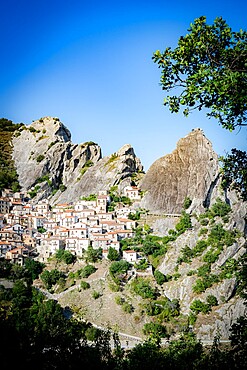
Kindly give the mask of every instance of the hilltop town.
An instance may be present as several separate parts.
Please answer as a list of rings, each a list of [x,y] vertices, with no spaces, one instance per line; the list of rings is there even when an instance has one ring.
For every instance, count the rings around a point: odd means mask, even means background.
[[[97,249],[101,248],[102,252],[102,258],[107,258],[109,248],[114,248],[119,254],[120,250],[120,241],[125,238],[130,238],[134,236],[134,230],[137,224],[135,220],[127,217],[133,212],[133,208],[120,202],[116,206],[114,211],[111,211],[111,198],[108,191],[101,191],[96,195],[92,194],[91,196],[83,198],[74,203],[70,203],[58,204],[52,207],[47,199],[43,199],[35,204],[21,192],[15,193],[9,190],[4,190],[0,199],[0,257],[20,265],[24,265],[25,258],[29,257],[34,258],[41,262],[45,262],[59,250],[65,250],[71,252],[76,258],[83,258],[83,254],[90,247]],[[130,186],[125,188],[124,198],[129,200],[129,203],[140,201],[141,198],[139,188]],[[136,262],[138,256],[134,250],[123,251],[122,258],[130,262]]]

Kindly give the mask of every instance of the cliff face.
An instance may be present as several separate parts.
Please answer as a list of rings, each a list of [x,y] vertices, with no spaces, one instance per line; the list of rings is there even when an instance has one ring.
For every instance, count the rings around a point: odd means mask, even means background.
[[[210,202],[211,193],[213,186],[218,182],[218,161],[217,154],[213,151],[212,146],[208,139],[206,138],[201,129],[195,129],[185,137],[179,140],[177,147],[173,152],[155,161],[145,175],[141,184],[141,189],[146,192],[141,204],[145,208],[158,213],[180,213],[183,205],[184,199],[188,196],[193,202],[190,209],[203,209],[203,204]]]
[[[101,190],[108,190],[115,185],[119,185],[119,189],[131,184],[131,175],[142,170],[143,167],[140,161],[135,155],[133,148],[128,144],[126,144],[117,152],[109,156],[102,158],[86,169],[85,173],[81,172],[77,178],[70,177],[70,185],[61,195],[60,193],[58,200],[63,202],[69,199],[78,199],[80,195],[87,196],[90,194],[96,194]]]
[[[58,118],[45,117],[28,125],[23,127],[16,134],[12,141],[13,147],[13,159],[19,176],[19,180],[22,190],[27,191],[33,191],[35,201],[44,198],[49,198],[51,203],[63,201],[69,202],[76,201],[81,196],[88,195],[102,189],[108,189],[112,186],[121,183],[125,178],[127,183],[131,183],[131,174],[142,170],[142,166],[140,160],[136,157],[133,149],[130,145],[126,145],[116,153],[109,157],[102,158],[101,150],[100,146],[92,142],[88,142],[81,144],[73,144],[71,141],[71,135],[68,129],[60,122]]]

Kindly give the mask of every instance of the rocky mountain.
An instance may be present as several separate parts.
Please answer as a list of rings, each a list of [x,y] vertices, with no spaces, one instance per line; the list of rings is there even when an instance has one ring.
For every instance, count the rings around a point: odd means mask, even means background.
[[[141,189],[145,191],[145,195],[142,201],[141,205],[145,208],[157,213],[180,213],[185,199],[188,196],[192,201],[191,210],[196,209],[203,210],[204,206],[208,206],[210,203],[212,191],[219,178],[219,168],[217,155],[214,151],[210,142],[205,136],[201,129],[195,129],[177,143],[177,148],[171,153],[155,161],[147,172],[141,183]]]
[[[186,136],[178,141],[176,149],[171,153],[155,161],[145,175],[141,162],[135,155],[133,148],[127,143],[120,150],[107,157],[102,157],[101,149],[96,143],[88,142],[81,144],[72,144],[69,130],[56,118],[46,117],[27,125],[22,126],[15,132],[12,142],[12,155],[19,177],[21,188],[31,194],[34,201],[47,197],[52,203],[77,201],[80,196],[85,196],[103,190],[108,190],[116,184],[120,192],[138,178],[139,185],[144,194],[139,206],[147,210],[144,222],[151,226],[153,237],[175,236],[165,246],[161,254],[153,253],[147,255],[156,270],[165,275],[166,280],[160,288],[160,294],[171,301],[178,300],[182,319],[189,317],[199,338],[212,340],[219,330],[223,339],[228,339],[229,329],[239,316],[246,315],[246,306],[237,293],[238,282],[236,273],[238,262],[246,252],[246,238],[247,228],[246,224],[247,206],[234,191],[222,189],[218,158],[210,143],[201,129],[195,129]],[[191,224],[180,234],[176,228],[179,222],[181,211],[189,215]],[[112,317],[112,309],[108,303],[104,309],[109,311],[109,317]],[[149,244],[150,248],[157,242],[154,238]],[[114,301],[112,297],[107,296],[105,302]],[[134,319],[126,318],[136,327]],[[208,312],[204,313],[210,302],[211,306]],[[142,310],[138,315],[142,321]],[[185,198],[188,202],[185,208]]]
[[[43,198],[49,198],[51,203],[64,202],[72,202],[78,200],[80,196],[86,196],[99,191],[107,189],[116,184],[122,186],[124,182],[127,185],[131,183],[131,177],[134,173],[143,171],[143,167],[140,161],[135,155],[133,148],[127,144],[122,147],[119,151],[107,157],[102,158],[101,147],[94,142],[86,142],[82,144],[73,144],[71,141],[71,135],[69,131],[58,118],[45,117],[35,121],[30,125],[24,125],[16,132],[12,140],[13,148],[12,156],[19,176],[19,182],[23,191],[28,191],[36,201]]]

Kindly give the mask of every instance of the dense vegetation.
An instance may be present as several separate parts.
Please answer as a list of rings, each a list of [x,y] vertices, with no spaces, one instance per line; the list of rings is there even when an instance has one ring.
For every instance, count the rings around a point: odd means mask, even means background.
[[[1,284],[0,289],[0,357],[1,369],[5,370],[15,366],[17,357],[21,367],[28,369],[78,369],[82,368],[91,369],[121,370],[156,369],[180,370],[199,369],[244,369],[247,360],[246,335],[247,320],[243,317],[231,327],[231,347],[220,347],[219,338],[215,338],[215,344],[209,349],[205,348],[190,330],[185,327],[183,332],[177,340],[171,340],[165,348],[160,346],[161,338],[169,337],[166,327],[158,323],[151,322],[144,325],[144,331],[148,338],[146,341],[126,351],[121,347],[117,333],[112,333],[108,330],[103,331],[94,327],[89,323],[79,321],[73,318],[73,312],[63,309],[56,301],[48,300],[38,291],[32,287],[32,280],[43,270],[43,265],[36,262],[30,262],[23,267],[12,265],[6,262],[0,262],[0,277],[6,281],[12,282],[12,287],[6,288]],[[172,302],[167,299],[162,299],[150,304],[147,308],[149,315],[177,315],[180,309],[176,301]],[[199,302],[194,302],[192,309],[196,312],[207,309]],[[131,309],[130,305],[119,298],[119,303],[127,310]],[[138,291],[143,292],[147,287],[139,282]],[[214,297],[209,297],[208,306],[216,304]],[[88,289],[88,284],[83,284],[82,289]]]
[[[0,156],[0,192],[5,188],[9,188],[15,191],[19,191],[20,187],[18,181],[18,176],[14,165],[14,161],[12,159],[12,148],[11,143],[12,137],[15,131],[24,124],[15,124],[10,120],[3,118],[0,121],[0,149],[1,147]]]

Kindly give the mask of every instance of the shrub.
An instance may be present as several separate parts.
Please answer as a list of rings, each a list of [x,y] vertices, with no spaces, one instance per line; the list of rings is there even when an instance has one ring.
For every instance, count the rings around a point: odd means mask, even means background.
[[[93,291],[92,296],[94,299],[98,299],[99,298],[101,294],[99,292],[95,291]]]
[[[116,277],[123,274],[127,274],[126,273],[129,267],[130,266],[128,262],[124,260],[119,260],[121,261],[115,261],[110,265],[109,270],[110,274],[114,277]]]
[[[90,284],[89,283],[85,281],[81,281],[81,284],[80,285],[83,290],[89,289],[90,288]]]
[[[190,306],[190,309],[196,314],[200,313],[201,312],[205,314],[207,314],[209,311],[210,313],[211,307],[207,304],[198,299],[196,300],[194,300]]]
[[[154,275],[156,282],[160,285],[161,285],[167,281],[167,280],[164,274],[159,271],[160,270],[155,270]]]
[[[176,224],[175,228],[179,234],[181,234],[185,232],[188,229],[192,227],[191,219],[189,214],[184,211],[182,211],[181,216],[178,223]]]
[[[92,263],[96,262],[102,258],[102,248],[94,249],[93,247],[89,246],[86,252],[86,261],[88,262],[92,262]]]
[[[37,195],[38,191],[40,188],[39,184],[38,186],[37,184],[32,191],[31,189],[28,193],[29,194],[31,198],[33,198]]]
[[[69,251],[65,250],[58,250],[55,255],[55,256],[57,259],[57,260],[65,262],[67,264],[71,264],[75,261],[76,257]]]
[[[42,154],[38,155],[36,158],[36,160],[39,164],[42,160],[43,162],[43,159],[46,157]]]
[[[209,264],[206,264],[202,265],[202,266],[198,268],[197,274],[199,277],[203,277],[211,272],[211,265]]]
[[[81,200],[90,201],[96,201],[97,199],[97,195],[95,194],[90,194],[89,196],[85,197],[81,197]]]
[[[111,247],[110,247],[108,251],[107,259],[109,259],[111,261],[115,261],[119,259],[119,254],[117,250]]]
[[[212,205],[211,209],[210,209],[213,215],[213,216],[217,216],[222,217],[227,215],[231,210],[231,209],[230,205],[224,202],[219,198],[217,198],[215,203]]]
[[[64,192],[67,188],[64,184],[60,184],[59,186],[59,190],[62,192]]]
[[[118,296],[115,297],[115,300],[116,304],[121,305],[123,305],[124,301],[125,302],[124,298],[118,295]]]
[[[184,201],[183,206],[184,209],[188,209],[190,206],[192,202],[192,200],[188,197],[186,197]]]
[[[46,270],[43,272],[42,273],[40,276],[41,279],[47,289],[51,289],[52,286],[58,282],[60,278],[64,277],[64,274],[56,269],[54,269],[50,271]]]
[[[219,305],[218,304],[218,301],[216,297],[212,295],[208,295],[206,299],[207,302],[210,307],[215,306]]]
[[[151,335],[157,337],[164,338],[168,336],[166,327],[160,324],[151,322],[150,323],[146,323],[143,328],[143,333],[146,335]]]
[[[137,278],[136,280],[132,282],[132,287],[135,293],[139,295],[143,298],[148,298],[155,299],[157,294],[155,289],[151,287],[149,281],[142,278]]]
[[[122,306],[123,311],[127,313],[132,313],[133,311],[133,307],[130,303],[126,302],[124,302]]]
[[[96,271],[96,268],[94,266],[90,265],[86,265],[82,270],[81,273],[81,277],[86,278],[88,277]]]
[[[198,236],[200,236],[204,235],[208,233],[208,229],[206,228],[201,228],[198,233]]]
[[[207,226],[209,222],[210,221],[206,218],[204,218],[200,220],[200,224],[203,226]]]

